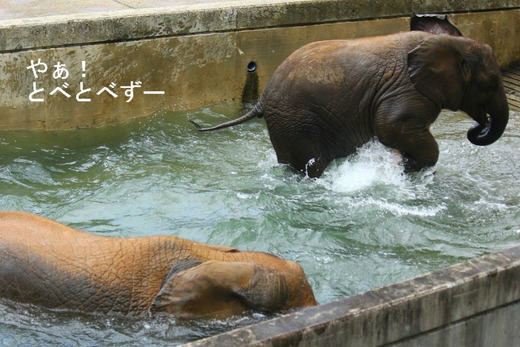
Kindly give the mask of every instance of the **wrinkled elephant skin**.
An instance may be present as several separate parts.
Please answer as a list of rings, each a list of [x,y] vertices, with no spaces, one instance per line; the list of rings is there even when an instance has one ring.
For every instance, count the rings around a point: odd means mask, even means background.
[[[100,236],[76,230],[59,223],[35,215],[19,212],[0,212],[0,296],[14,300],[42,305],[53,308],[105,313],[117,312],[126,315],[152,314],[163,312],[182,318],[222,318],[240,314],[252,310],[264,312],[277,312],[316,304],[312,290],[301,268],[297,263],[259,252],[241,252],[234,248],[207,245],[169,236],[156,236],[136,238],[121,238]]]

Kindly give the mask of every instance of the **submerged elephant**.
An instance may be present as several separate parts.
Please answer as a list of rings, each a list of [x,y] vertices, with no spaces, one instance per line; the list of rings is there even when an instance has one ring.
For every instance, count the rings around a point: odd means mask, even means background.
[[[443,16],[413,16],[411,26],[413,31],[385,36],[348,40],[334,40],[311,43],[294,52],[275,71],[255,107],[243,117],[212,127],[198,129],[202,131],[213,130],[238,124],[256,117],[264,117],[279,162],[287,164],[311,177],[319,177],[332,160],[352,154],[362,145],[375,138],[385,145],[400,151],[406,171],[414,171],[437,164],[439,152],[438,146],[429,129],[442,109],[462,110],[478,123],[468,131],[467,136],[471,143],[482,146],[491,144],[501,137],[508,122],[509,109],[499,69],[492,50],[488,45],[460,36],[460,31]]]
[[[133,238],[120,238],[92,235],[35,215],[19,212],[0,212],[0,297],[52,307],[103,313],[117,312],[128,315],[153,314],[163,312],[182,318],[222,318],[252,310],[264,312],[274,312],[315,305],[314,295],[301,267],[297,263],[259,252],[241,252],[232,247],[211,246],[174,237],[164,236]]]

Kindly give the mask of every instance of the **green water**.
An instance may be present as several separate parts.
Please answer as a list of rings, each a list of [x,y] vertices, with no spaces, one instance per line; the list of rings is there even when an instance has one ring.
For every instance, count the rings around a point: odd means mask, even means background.
[[[123,126],[65,132],[0,132],[0,209],[32,212],[90,232],[116,236],[173,235],[205,243],[235,246],[243,250],[265,251],[300,262],[321,304],[412,277],[481,255],[518,244],[520,240],[520,221],[519,198],[520,134],[519,113],[513,113],[505,135],[496,143],[487,147],[475,147],[466,140],[465,133],[473,122],[464,114],[447,112],[442,114],[432,130],[440,145],[440,158],[436,168],[412,175],[404,175],[395,154],[377,143],[368,144],[352,157],[333,163],[320,180],[306,179],[278,164],[263,120],[256,120],[233,128],[210,133],[195,132],[188,118],[212,125],[242,113],[239,105],[227,104],[188,113],[160,112],[152,117],[133,121]],[[160,345],[189,341],[269,318],[258,314],[235,320],[180,324],[172,318],[131,319],[57,312],[2,300],[0,304],[0,345]]]

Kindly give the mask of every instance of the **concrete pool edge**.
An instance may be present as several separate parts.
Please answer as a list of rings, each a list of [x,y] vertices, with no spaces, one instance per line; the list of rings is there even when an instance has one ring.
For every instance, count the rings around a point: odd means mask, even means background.
[[[183,345],[187,347],[206,346],[337,346],[442,346],[507,346],[520,345],[520,332],[517,328],[520,314],[520,245],[499,252],[490,254],[417,277],[319,306],[305,309],[277,318]]]
[[[258,0],[239,4],[234,0],[221,3],[213,2],[176,6],[30,18],[0,21],[0,83],[4,88],[0,98],[0,130],[67,130],[120,124],[137,117],[144,117],[161,110],[186,112],[218,103],[255,100],[279,64],[298,48],[313,41],[364,37],[389,34],[409,30],[409,19],[411,12],[447,13],[463,34],[489,44],[494,50],[500,66],[506,66],[520,58],[520,48],[512,38],[520,36],[520,0],[492,1],[472,0],[463,4],[447,0],[433,3],[414,0],[400,0],[395,2],[351,0],[290,0],[286,1]],[[257,68],[253,73],[247,68],[252,61]],[[136,92],[135,97],[127,98],[127,91]]]
[[[279,27],[308,25],[339,22],[391,18],[407,16],[414,12],[425,13],[457,13],[508,10],[520,9],[520,0],[471,0],[471,4],[442,0],[430,3],[421,3],[414,0],[402,0],[383,3],[372,1],[370,6],[363,0],[245,0],[240,2],[230,1],[199,3],[189,5],[181,4],[174,6],[151,8],[128,9],[105,12],[84,13],[4,20],[0,20],[0,52],[7,52],[24,50],[144,39],[171,36],[188,35]]]

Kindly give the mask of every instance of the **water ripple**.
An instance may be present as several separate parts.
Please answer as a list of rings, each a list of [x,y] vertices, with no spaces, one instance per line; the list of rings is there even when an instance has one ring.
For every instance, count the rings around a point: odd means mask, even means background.
[[[520,129],[513,125],[498,142],[488,147],[476,147],[466,141],[465,132],[472,122],[459,114],[443,113],[433,128],[441,151],[438,164],[433,168],[409,175],[405,174],[396,153],[376,142],[369,143],[351,157],[338,160],[329,167],[321,179],[313,180],[301,176],[277,163],[263,120],[257,120],[219,132],[199,133],[187,122],[187,117],[211,124],[241,114],[241,108],[232,104],[203,109],[192,113],[164,112],[120,126],[69,132],[0,132],[0,209],[22,210],[39,214],[91,232],[124,237],[161,234],[178,236],[201,242],[235,246],[241,249],[270,252],[299,262],[306,272],[319,302],[323,303],[398,281],[515,244],[520,240],[520,225],[518,172],[520,168]],[[51,312],[36,307],[22,308],[7,302],[0,302],[0,328],[4,344],[73,345],[161,345],[191,340],[264,319],[253,315],[237,320],[181,325],[171,319],[134,320]],[[511,112],[512,125],[520,114]]]

